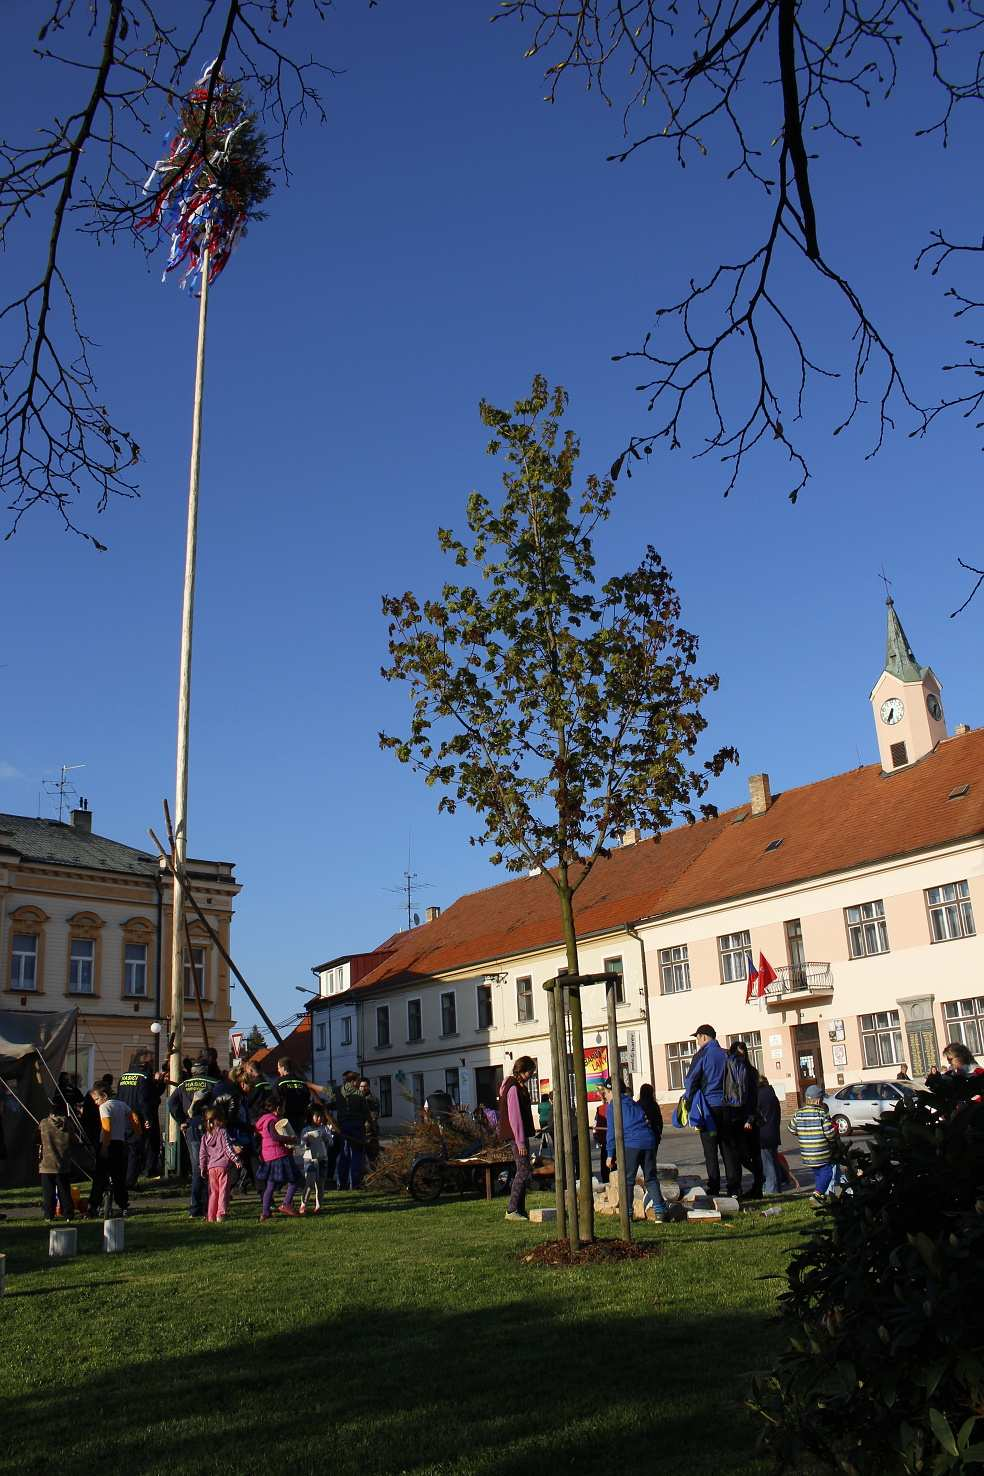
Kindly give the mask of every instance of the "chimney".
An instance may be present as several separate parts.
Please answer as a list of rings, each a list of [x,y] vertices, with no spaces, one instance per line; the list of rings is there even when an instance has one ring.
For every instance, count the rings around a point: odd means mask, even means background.
[[[85,798],[80,798],[79,807],[71,811],[71,823],[74,828],[85,833],[91,833],[92,827],[92,815]]]
[[[772,802],[769,778],[768,774],[764,773],[750,776],[749,781],[749,791],[751,810],[751,815],[761,815],[766,813]]]
[[[954,730],[954,736],[964,736],[970,733],[971,729],[969,725],[961,723],[956,726]]]
[[[641,833],[639,829],[635,827],[631,827],[624,832],[621,843],[623,847],[638,844],[641,839]]]
[[[432,905],[425,908],[425,921],[429,923],[437,919],[441,913],[441,907]]]

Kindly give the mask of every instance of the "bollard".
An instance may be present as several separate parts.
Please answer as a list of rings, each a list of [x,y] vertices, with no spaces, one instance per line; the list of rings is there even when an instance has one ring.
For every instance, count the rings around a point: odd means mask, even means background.
[[[75,1227],[57,1227],[51,1229],[49,1233],[49,1258],[73,1258],[77,1253],[77,1231]]]
[[[124,1220],[118,1217],[104,1219],[103,1248],[106,1253],[114,1253],[121,1252],[125,1249],[124,1238]]]

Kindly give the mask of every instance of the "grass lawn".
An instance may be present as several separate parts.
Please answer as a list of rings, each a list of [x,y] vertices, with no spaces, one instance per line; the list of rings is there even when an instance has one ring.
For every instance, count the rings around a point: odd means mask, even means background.
[[[653,1260],[572,1271],[521,1266],[516,1253],[550,1234],[550,1228],[505,1224],[503,1202],[455,1201],[424,1207],[396,1198],[336,1193],[319,1219],[258,1221],[255,1200],[234,1202],[231,1220],[214,1226],[156,1206],[126,1222],[126,1254],[102,1255],[100,1222],[79,1225],[80,1257],[68,1263],[48,1263],[46,1227],[38,1220],[0,1223],[0,1248],[7,1256],[8,1293],[0,1303],[0,1471],[119,1476],[223,1472],[458,1473],[611,1469],[618,1472],[764,1472],[754,1453],[756,1425],[742,1407],[748,1371],[769,1365],[778,1337],[770,1321],[791,1249],[813,1212],[800,1201],[769,1220],[756,1213],[722,1224],[639,1227],[639,1239],[660,1241],[663,1252]],[[601,1220],[599,1233],[616,1234],[618,1221]],[[1,1198],[24,1203],[24,1190]]]

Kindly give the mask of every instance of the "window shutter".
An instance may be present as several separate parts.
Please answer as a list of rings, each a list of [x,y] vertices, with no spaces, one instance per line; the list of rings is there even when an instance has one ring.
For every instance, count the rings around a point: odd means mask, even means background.
[[[906,743],[901,741],[891,745],[890,752],[893,768],[904,766],[908,762],[907,755]]]

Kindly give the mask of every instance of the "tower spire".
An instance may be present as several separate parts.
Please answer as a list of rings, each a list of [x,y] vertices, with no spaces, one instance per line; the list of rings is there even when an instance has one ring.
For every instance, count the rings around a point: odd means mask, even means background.
[[[886,599],[887,615],[887,631],[885,671],[906,683],[922,681],[926,670],[919,665],[913,653],[907,637],[895,609],[893,597],[889,594]]]

